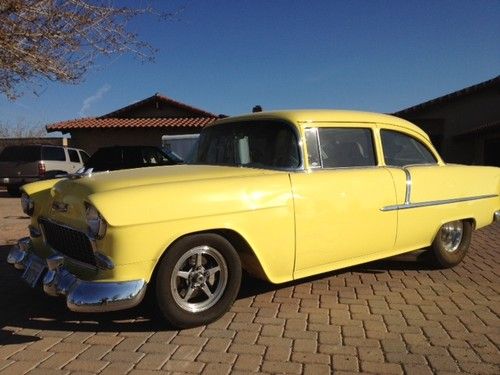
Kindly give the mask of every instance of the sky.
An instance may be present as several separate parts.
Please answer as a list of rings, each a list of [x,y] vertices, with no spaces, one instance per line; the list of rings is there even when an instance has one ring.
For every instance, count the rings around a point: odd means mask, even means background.
[[[236,115],[250,112],[253,106],[259,104],[266,110],[305,108],[357,109],[379,112],[394,112],[492,78],[500,74],[500,0],[422,0],[414,1],[350,0],[340,1],[187,0],[152,1],[159,9],[176,13],[174,19],[161,21],[148,17],[134,20],[130,26],[142,38],[158,50],[154,63],[142,63],[129,55],[98,60],[96,66],[87,73],[84,82],[74,85],[43,81],[39,96],[29,92],[13,102],[0,95],[0,122],[12,126],[20,122],[38,126],[69,119],[99,116],[148,97],[158,92],[171,98],[216,114]]]

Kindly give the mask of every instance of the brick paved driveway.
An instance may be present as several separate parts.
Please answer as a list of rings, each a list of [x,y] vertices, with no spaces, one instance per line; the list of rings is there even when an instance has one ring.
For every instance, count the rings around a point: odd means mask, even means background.
[[[364,372],[371,373],[443,374],[461,372],[479,374],[500,374],[500,264],[500,224],[475,232],[470,254],[462,265],[450,270],[435,270],[429,262],[407,258],[373,263],[294,283],[277,286],[250,279],[244,281],[241,293],[233,308],[220,320],[208,326],[177,332],[153,318],[146,305],[128,311],[99,315],[69,313],[61,300],[48,298],[24,285],[16,272],[4,263],[9,246],[3,244],[28,223],[12,200],[0,192],[0,356],[0,374],[77,374],[89,373],[112,374],[150,374],[179,372],[224,374],[242,372],[317,374]]]

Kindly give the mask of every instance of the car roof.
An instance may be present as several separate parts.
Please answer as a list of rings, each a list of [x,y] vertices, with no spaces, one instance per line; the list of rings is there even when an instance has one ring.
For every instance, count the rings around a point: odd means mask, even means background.
[[[238,116],[228,117],[217,121],[207,126],[210,127],[222,123],[228,123],[238,121],[247,121],[260,119],[264,120],[283,120],[302,125],[309,123],[314,123],[317,127],[325,126],[329,126],[328,123],[336,122],[347,123],[373,123],[388,124],[400,127],[417,133],[427,139],[429,139],[428,135],[421,129],[417,126],[403,119],[390,115],[380,113],[346,110],[307,109],[305,110],[288,110],[261,112]]]

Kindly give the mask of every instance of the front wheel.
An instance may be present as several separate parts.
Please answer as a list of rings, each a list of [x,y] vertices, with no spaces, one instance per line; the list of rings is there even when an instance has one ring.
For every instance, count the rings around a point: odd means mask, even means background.
[[[431,246],[434,256],[438,263],[445,268],[450,268],[460,263],[465,256],[470,245],[472,232],[472,226],[470,222],[465,220],[458,220],[443,224],[439,230]]]
[[[233,246],[224,238],[215,234],[198,234],[185,237],[176,242],[166,253],[160,262],[156,280],[156,295],[159,308],[164,318],[177,328],[185,328],[209,323],[215,320],[228,311],[235,299],[239,290],[242,271],[239,257]]]

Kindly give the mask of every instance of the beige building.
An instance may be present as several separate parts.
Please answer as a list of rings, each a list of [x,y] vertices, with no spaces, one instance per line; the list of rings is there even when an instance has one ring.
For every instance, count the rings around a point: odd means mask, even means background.
[[[446,162],[469,164],[478,164],[500,166],[500,75],[492,79],[394,113],[396,116],[404,118],[420,126],[430,135],[432,141]]]
[[[200,109],[176,101],[156,93],[150,97],[102,116],[94,118],[84,118],[60,122],[47,126],[47,132],[59,131],[71,135],[70,143],[72,147],[82,148],[91,154],[100,147],[114,145],[150,145],[160,147],[162,143],[162,136],[169,135],[196,134],[205,126],[216,120],[218,116]]]

